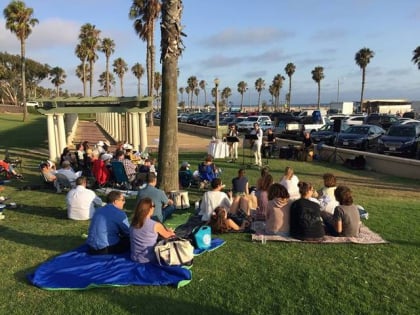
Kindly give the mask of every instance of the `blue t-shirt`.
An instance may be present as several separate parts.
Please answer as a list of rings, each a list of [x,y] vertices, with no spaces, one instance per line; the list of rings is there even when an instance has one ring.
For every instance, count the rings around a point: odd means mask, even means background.
[[[96,210],[93,216],[89,227],[87,243],[89,246],[96,250],[100,250],[110,246],[118,244],[120,241],[121,237],[129,237],[129,224],[127,216],[125,212],[116,207],[112,204],[108,204],[103,207]]]
[[[138,204],[140,200],[147,197],[152,199],[152,200],[155,205],[153,216],[157,218],[160,222],[163,222],[162,207],[163,205],[168,204],[168,198],[165,193],[161,190],[155,187],[150,185],[146,185],[146,187],[139,190],[137,196],[137,204]]]
[[[155,262],[156,258],[154,251],[154,247],[157,241],[158,233],[153,230],[157,221],[147,218],[141,228],[130,227],[130,235],[131,259],[138,262],[142,263]]]

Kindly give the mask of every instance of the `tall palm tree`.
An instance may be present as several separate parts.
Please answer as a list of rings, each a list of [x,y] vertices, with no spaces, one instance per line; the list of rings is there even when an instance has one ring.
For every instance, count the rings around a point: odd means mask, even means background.
[[[224,98],[225,102],[224,102],[227,106],[228,104],[228,100],[229,98],[232,94],[231,88],[229,87],[225,87],[222,91],[221,96],[223,100]]]
[[[179,90],[180,95],[181,93],[181,101],[184,102],[184,98],[183,95],[185,91],[185,88],[184,87],[180,87]]]
[[[133,74],[137,79],[137,93],[138,97],[141,97],[141,79],[144,74],[144,70],[143,66],[139,63],[137,63],[132,66],[131,70]]]
[[[157,104],[158,107],[159,99],[159,91],[161,87],[162,83],[162,77],[160,72],[155,72],[154,79],[154,84],[155,96]]]
[[[133,0],[129,13],[130,19],[134,20],[134,28],[141,40],[146,42],[147,46],[146,57],[146,61],[148,88],[148,96],[153,96],[154,85],[155,61],[154,31],[155,27],[155,23],[159,16],[161,11],[161,1],[157,0]],[[153,126],[153,108],[149,115],[149,122],[150,126]]]
[[[18,38],[20,42],[21,60],[21,69],[22,91],[22,101],[24,106],[23,117],[23,121],[26,121],[27,117],[26,94],[26,60],[25,56],[26,52],[26,40],[32,32],[32,28],[40,22],[37,19],[32,17],[34,12],[32,8],[28,8],[23,1],[13,1],[3,10],[3,14],[6,21],[5,25],[7,29],[11,31]]]
[[[274,105],[277,110],[280,104],[280,95],[282,86],[285,79],[285,77],[279,74],[277,74],[273,79],[272,85],[273,83],[274,97]]]
[[[198,87],[194,89],[194,93],[196,97],[196,107],[200,106],[199,105],[198,99],[199,97],[200,91],[200,87],[199,89]]]
[[[417,65],[419,70],[420,70],[420,46],[419,46],[413,51],[413,55],[412,62]]]
[[[51,81],[54,85],[56,88],[56,96],[59,97],[59,88],[65,81],[64,79],[67,77],[64,70],[62,68],[58,67],[55,67],[50,70],[50,75]]]
[[[162,71],[162,104],[158,160],[159,169],[158,176],[159,187],[165,191],[175,190],[179,189],[178,167],[178,134],[177,107],[173,105],[177,103],[177,79],[178,59],[183,50],[182,35],[181,17],[183,8],[181,0],[163,1],[162,11],[161,34],[161,49]]]
[[[76,73],[78,77],[82,79],[83,87],[83,96],[86,97],[86,82],[88,81],[88,77],[87,73],[86,66],[88,51],[87,46],[83,43],[79,43],[76,47],[75,52],[76,56],[82,61],[81,65],[77,67]],[[78,68],[81,67],[81,69]]]
[[[108,90],[106,90],[106,94],[108,97],[110,92],[109,89],[110,85],[109,84],[109,61],[110,57],[115,51],[115,43],[112,39],[108,38],[103,38],[100,46],[99,49],[101,51],[105,54],[106,60],[106,65],[107,81],[106,88],[107,86]]]
[[[124,94],[123,83],[123,79],[125,74],[128,70],[128,66],[126,62],[121,58],[118,58],[114,60],[113,65],[113,71],[118,77],[120,81],[120,89],[121,95],[123,98]],[[108,84],[108,82],[106,87],[109,88]]]
[[[187,107],[190,102],[190,99],[191,89],[188,85],[186,88],[185,86],[185,91],[187,95]]]
[[[200,80],[199,85],[199,87],[203,90],[204,94],[204,105],[208,104],[207,103],[207,99],[206,86],[207,84],[205,80]]]
[[[292,63],[288,63],[285,68],[285,71],[287,75],[289,78],[289,86],[288,97],[286,98],[288,103],[289,109],[291,104],[291,99],[292,93],[291,95],[292,81],[292,77],[295,72],[296,68],[296,66]]]
[[[93,91],[93,82],[94,64],[98,58],[98,56],[96,53],[99,47],[100,40],[99,36],[101,31],[95,28],[97,27],[89,23],[85,23],[87,24],[82,25],[80,31],[79,38],[82,44],[86,47],[87,57],[87,61],[89,64],[90,91],[89,96],[92,97]]]
[[[355,61],[358,66],[362,69],[362,84],[361,91],[360,106],[362,109],[363,103],[363,98],[364,92],[365,80],[366,68],[370,61],[374,56],[374,52],[372,51],[368,48],[364,47],[357,52],[355,56]]]
[[[262,90],[266,89],[265,88],[265,82],[260,76],[255,82],[255,89],[257,90],[258,94],[258,112],[260,112],[260,103]]]
[[[195,89],[198,85],[198,80],[196,76],[190,76],[187,80],[187,84],[190,89],[191,96],[190,101],[190,107],[192,110],[193,104],[193,94]]]
[[[240,81],[237,85],[237,90],[241,95],[241,103],[240,110],[242,113],[243,109],[243,104],[244,94],[247,90],[247,83],[243,81]]]
[[[321,91],[320,84],[322,79],[324,79],[324,72],[323,74],[324,68],[320,66],[318,66],[314,68],[311,73],[312,73],[312,79],[317,83],[318,87],[318,100],[317,104],[318,111],[320,108],[320,89]]]

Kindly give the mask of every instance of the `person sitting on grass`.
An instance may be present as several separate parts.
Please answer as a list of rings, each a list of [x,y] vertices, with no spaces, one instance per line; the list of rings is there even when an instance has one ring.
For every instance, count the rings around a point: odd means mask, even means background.
[[[89,253],[93,255],[112,254],[122,253],[128,251],[130,247],[129,234],[129,224],[127,216],[124,210],[125,198],[122,192],[118,191],[111,191],[107,196],[107,205],[96,210],[93,216],[89,227],[88,234],[87,243],[89,247]]]
[[[290,235],[295,238],[310,241],[321,241],[325,233],[320,211],[320,205],[310,200],[314,192],[314,188],[310,183],[304,182],[299,182],[298,186],[301,197],[300,199],[294,201],[291,206],[290,213]]]
[[[156,256],[154,251],[154,247],[157,242],[158,237],[165,238],[169,238],[176,235],[172,229],[166,229],[160,222],[154,221],[151,217],[153,214],[155,206],[151,198],[143,198],[137,205],[131,222],[130,231],[130,237],[131,259],[136,262],[143,263],[156,262]]]
[[[224,233],[232,231],[243,231],[249,225],[249,221],[245,220],[243,220],[241,225],[239,225],[233,220],[228,216],[228,211],[223,207],[216,207],[211,217],[209,224],[214,232],[217,233]]]
[[[8,178],[12,176],[19,179],[23,179],[23,177],[22,175],[17,173],[13,167],[12,164],[8,163],[3,160],[0,160],[0,169],[4,169],[7,173],[7,176]]]
[[[268,198],[268,192],[269,188],[273,183],[273,178],[271,174],[267,174],[269,175],[265,175],[262,179],[260,188],[256,190],[256,197],[258,202],[258,206],[256,215],[258,220],[265,220],[265,217],[267,209],[269,199]]]
[[[213,161],[213,158],[211,154],[207,155],[204,161],[205,162],[200,163],[198,169],[200,175],[200,179],[201,181],[210,183],[214,179],[218,177],[218,171]]]
[[[76,179],[76,187],[69,191],[66,196],[67,212],[68,218],[74,220],[87,220],[91,219],[94,213],[95,209],[103,205],[102,199],[96,195],[94,191],[87,189],[87,179],[84,175]]]
[[[320,202],[321,206],[321,211],[325,211],[331,214],[335,213],[334,212],[335,207],[339,205],[339,204],[335,197],[334,193],[336,189],[336,178],[334,174],[330,173],[326,173],[323,175],[324,187],[318,191],[318,198]]]
[[[284,171],[284,175],[280,181],[280,184],[284,186],[287,190],[289,194],[291,200],[295,200],[300,198],[300,195],[298,186],[299,180],[298,178],[294,173],[293,167],[287,166]]]
[[[324,212],[322,213],[324,222],[326,227],[327,233],[334,236],[357,237],[359,233],[361,224],[359,211],[357,206],[353,204],[353,199],[351,190],[346,186],[338,186],[334,192],[335,197],[339,203],[339,206],[336,207],[332,216],[332,218],[330,214]]]
[[[289,194],[286,188],[282,185],[278,183],[274,183],[274,184],[270,186],[268,193],[268,198],[269,200],[267,208],[265,230],[266,234],[288,236],[290,235],[290,209],[291,203],[289,198]]]
[[[202,216],[201,219],[203,221],[208,222],[210,219],[214,210],[218,207],[223,207],[230,210],[232,203],[232,191],[229,191],[228,194],[222,191],[224,187],[220,178],[214,178],[211,183],[211,190],[204,193],[203,197],[200,204],[200,208],[199,215]]]

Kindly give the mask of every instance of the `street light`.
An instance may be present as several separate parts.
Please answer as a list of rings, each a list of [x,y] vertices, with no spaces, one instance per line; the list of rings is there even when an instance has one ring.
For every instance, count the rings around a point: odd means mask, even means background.
[[[216,138],[218,138],[219,134],[219,108],[218,91],[218,87],[220,82],[221,81],[217,78],[214,79],[215,89],[215,107],[216,111],[215,124],[216,134]]]

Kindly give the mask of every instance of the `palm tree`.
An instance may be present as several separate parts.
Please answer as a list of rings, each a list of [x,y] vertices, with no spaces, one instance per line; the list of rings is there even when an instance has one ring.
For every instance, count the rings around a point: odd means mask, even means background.
[[[204,91],[204,105],[208,104],[207,103],[207,99],[206,86],[207,84],[205,80],[201,80],[199,83],[199,87]]]
[[[51,81],[54,85],[56,88],[56,96],[59,97],[59,88],[65,81],[64,79],[67,77],[64,70],[62,68],[58,67],[55,67],[51,69],[50,74]]]
[[[188,85],[185,89],[185,91],[187,95],[187,107],[190,102],[190,96],[191,90],[189,86]]]
[[[273,93],[275,98],[274,103],[276,109],[279,107],[280,103],[280,95],[281,89],[283,85],[283,81],[285,80],[285,77],[279,74],[278,74],[273,78],[273,82],[272,82],[274,93]]]
[[[82,25],[80,31],[79,38],[86,49],[87,54],[86,58],[89,63],[90,91],[89,96],[92,97],[93,91],[93,82],[94,64],[98,58],[98,56],[96,53],[99,47],[100,38],[99,37],[101,31],[95,28],[97,27],[89,23],[85,23],[87,24]]]
[[[320,108],[320,84],[322,79],[324,79],[324,75],[323,70],[324,72],[324,68],[320,66],[318,66],[314,68],[311,73],[312,73],[312,79],[317,83],[318,87],[318,103],[317,101],[318,107],[317,105],[318,111]]]
[[[374,57],[374,52],[370,50],[371,49],[365,47],[361,49],[356,53],[355,57],[355,61],[358,66],[362,69],[362,86],[361,91],[360,106],[362,109],[363,103],[363,98],[364,92],[365,80],[366,68],[370,61],[370,59]]]
[[[412,62],[417,65],[419,70],[420,70],[420,46],[419,46],[413,51],[413,55]]]
[[[228,100],[229,98],[232,94],[231,88],[230,87],[226,87],[222,90],[221,97],[221,98],[225,100],[225,102],[223,102],[227,105],[228,104]]]
[[[199,89],[198,87],[194,89],[194,93],[196,97],[196,107],[197,107],[199,106],[198,99],[200,92],[200,87]]]
[[[98,82],[102,88],[101,91],[105,92],[106,95],[107,91],[111,91],[111,86],[115,86],[116,84],[115,78],[114,77],[112,73],[107,73],[106,71],[102,73],[101,73],[99,77]],[[110,81],[107,81],[108,80]]]
[[[187,79],[187,84],[190,89],[191,96],[190,101],[191,101],[190,106],[191,110],[193,106],[193,94],[195,89],[198,85],[198,81],[196,76],[192,76]]]
[[[101,45],[99,48],[99,50],[103,52],[105,54],[106,60],[106,65],[107,81],[107,85],[108,90],[106,90],[106,94],[108,97],[110,92],[109,89],[110,85],[109,84],[109,61],[111,54],[113,54],[115,51],[115,43],[112,39],[108,38],[103,38],[105,39],[102,39]]]
[[[154,79],[154,83],[155,97],[157,101],[157,105],[158,105],[159,99],[159,91],[161,87],[162,83],[162,77],[160,73],[161,72],[155,72]]]
[[[121,95],[123,98],[124,94],[123,83],[123,79],[125,74],[128,70],[128,66],[126,62],[121,58],[118,58],[114,60],[113,65],[113,71],[118,77],[120,81],[120,89]],[[106,87],[109,88],[108,83]]]
[[[4,9],[3,14],[6,21],[5,25],[7,29],[11,31],[18,38],[20,42],[21,58],[21,69],[22,91],[22,101],[24,106],[23,117],[23,121],[26,121],[27,116],[26,95],[26,60],[25,56],[26,50],[26,40],[32,32],[32,28],[40,22],[37,19],[32,17],[34,12],[32,8],[28,8],[23,1],[11,1],[8,6]]]
[[[133,74],[137,79],[137,93],[138,97],[141,97],[141,79],[144,74],[144,70],[143,66],[139,63],[135,63],[131,69],[131,70]]]
[[[82,63],[78,67],[76,71],[77,76],[82,79],[83,87],[83,96],[86,97],[86,81],[88,81],[88,77],[86,69],[87,56],[88,54],[87,50],[87,46],[83,43],[79,43],[76,47],[75,52],[76,56],[80,59]],[[81,67],[81,69],[78,68]]]
[[[241,103],[240,110],[242,113],[243,109],[243,104],[244,94],[247,90],[247,83],[243,81],[240,81],[237,85],[237,90],[241,95]]]
[[[180,87],[179,90],[180,95],[181,93],[181,101],[184,102],[184,98],[183,95],[185,91],[185,88],[184,87]]]
[[[265,90],[265,82],[260,76],[255,82],[255,89],[257,90],[258,94],[258,112],[260,112],[260,105],[261,93],[264,88]]]
[[[285,68],[285,71],[287,75],[289,78],[289,87],[288,96],[286,99],[288,103],[289,107],[291,104],[291,99],[292,93],[291,95],[292,81],[292,77],[296,69],[296,66],[292,63],[288,63]]]
[[[146,42],[147,46],[146,59],[147,76],[148,86],[148,96],[152,96],[154,87],[155,59],[154,33],[155,23],[158,18],[161,11],[161,2],[158,0],[133,0],[129,13],[130,19],[134,20],[134,27],[135,31],[139,36],[141,40]],[[153,126],[153,108],[149,115],[149,122],[150,126]]]
[[[177,107],[173,105],[177,104],[177,80],[176,80],[178,65],[178,57],[182,54],[183,46],[181,37],[182,33],[181,19],[182,9],[183,9],[181,0],[174,0],[172,1],[164,1],[162,8],[161,37],[162,83],[162,105],[160,131],[158,162],[159,167],[158,178],[159,187],[165,191],[179,190],[178,166],[178,134]]]

